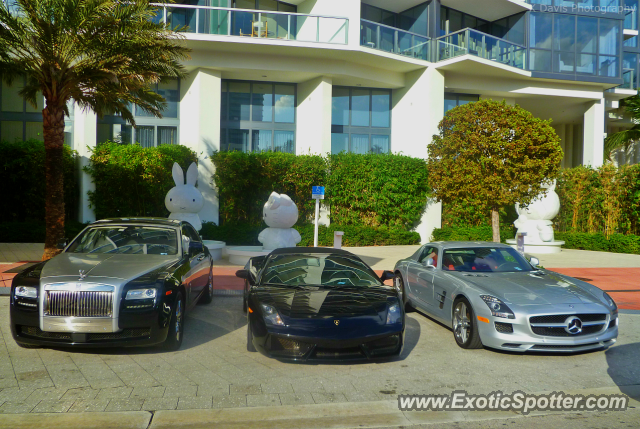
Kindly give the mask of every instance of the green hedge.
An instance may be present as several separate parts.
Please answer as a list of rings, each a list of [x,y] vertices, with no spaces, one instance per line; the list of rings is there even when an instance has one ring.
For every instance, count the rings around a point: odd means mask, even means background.
[[[446,227],[434,229],[433,234],[433,241],[492,241],[493,238],[491,226],[476,226],[472,227]],[[513,227],[506,226],[500,228],[500,236],[503,242],[507,239],[515,238],[516,229]]]
[[[427,168],[424,160],[403,155],[387,154],[365,154],[341,153],[330,156],[330,172],[328,176],[327,191],[331,222],[341,225],[387,226],[392,228],[411,229],[420,219],[425,208],[429,191],[427,183]]]
[[[575,249],[597,251],[602,251],[618,253],[640,254],[640,236],[634,235],[612,234],[608,237],[600,233],[595,234],[583,233],[564,233],[560,232],[555,234],[556,240],[566,241],[563,248],[570,249]]]
[[[315,204],[311,199],[311,186],[322,185],[326,182],[326,163],[323,157],[316,155],[297,155],[277,152],[247,153],[236,151],[230,152],[216,152],[210,157],[216,168],[213,178],[220,200],[220,223],[238,223],[257,224],[261,222],[263,215],[263,207],[271,192],[284,193],[291,197],[298,207],[300,223],[311,220],[315,209]]]
[[[14,142],[0,141],[0,200],[2,204],[2,210],[0,210],[0,223],[33,221],[44,223],[46,186],[44,161],[45,157],[45,149],[43,141],[29,140],[22,142]],[[65,207],[65,214],[67,219],[75,218],[78,198],[78,189],[75,176],[76,156],[75,152],[65,145],[63,155],[63,160]],[[3,232],[11,233],[10,228],[3,226]]]
[[[333,246],[334,231],[344,231],[343,246],[371,246],[394,245],[412,245],[421,243],[419,233],[384,227],[375,228],[366,226],[346,226],[332,225],[328,227],[320,225],[319,230],[319,246]],[[228,245],[262,245],[257,240],[258,235],[267,226],[263,225],[227,224],[219,226],[210,222],[204,222],[201,232],[203,239],[224,241]],[[302,224],[295,226],[302,238],[298,246],[313,246],[314,224]]]
[[[28,221],[24,222],[12,222],[0,223],[0,242],[11,243],[44,243],[45,239],[45,231],[46,229],[44,221]],[[66,238],[71,239],[74,237],[87,225],[73,220],[67,219],[65,225]]]
[[[298,206],[301,223],[311,221],[314,213],[314,201],[310,199],[312,185],[326,186],[326,198],[323,203],[330,206],[330,215],[332,223],[343,225],[385,226],[409,230],[419,220],[425,208],[428,193],[426,165],[423,160],[401,155],[379,155],[341,154],[331,155],[327,158],[317,155],[300,155],[269,152],[257,153],[236,152],[215,152],[211,158],[215,166],[214,182],[217,186],[220,199],[220,216],[221,224],[229,222],[244,222],[257,225],[262,219],[263,206],[272,191],[289,195]]]
[[[178,145],[163,145],[156,147],[144,148],[139,145],[123,145],[111,142],[97,145],[90,158],[90,164],[83,169],[91,176],[96,188],[89,192],[89,200],[95,211],[96,219],[125,216],[152,216],[167,217],[169,213],[164,204],[165,195],[175,184],[172,178],[172,167],[175,161],[180,165],[185,173],[191,163],[197,161],[197,155],[186,146]],[[208,182],[197,186],[209,186]]]

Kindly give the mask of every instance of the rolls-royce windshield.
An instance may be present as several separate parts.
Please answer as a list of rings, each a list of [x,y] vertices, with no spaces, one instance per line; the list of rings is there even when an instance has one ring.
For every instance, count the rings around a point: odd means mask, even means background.
[[[121,254],[141,254],[174,255],[178,253],[177,237],[175,229],[146,226],[117,226],[99,226],[86,229],[72,244],[67,251],[73,253],[98,253]]]

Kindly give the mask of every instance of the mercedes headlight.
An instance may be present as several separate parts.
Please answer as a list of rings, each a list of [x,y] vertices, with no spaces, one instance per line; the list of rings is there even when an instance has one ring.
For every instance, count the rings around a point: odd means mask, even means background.
[[[612,312],[616,313],[617,311],[617,306],[615,302],[610,296],[608,293],[604,292],[603,293],[603,297],[606,303],[611,307],[612,311]]]
[[[386,324],[392,324],[401,323],[402,313],[398,302],[396,302],[388,307],[387,313]]]
[[[155,288],[147,288],[143,289],[132,289],[127,292],[125,299],[128,300],[151,299],[153,299],[156,297],[157,291]]]
[[[21,286],[19,286],[15,288],[15,296],[18,297],[30,298],[35,299],[38,297],[37,288],[35,287]]]
[[[498,298],[488,295],[482,295],[480,296],[490,309],[492,316],[511,319],[515,319],[515,316],[512,310]]]
[[[275,307],[267,304],[261,304],[263,310],[263,314],[265,321],[267,324],[284,326],[284,323],[281,318]]]

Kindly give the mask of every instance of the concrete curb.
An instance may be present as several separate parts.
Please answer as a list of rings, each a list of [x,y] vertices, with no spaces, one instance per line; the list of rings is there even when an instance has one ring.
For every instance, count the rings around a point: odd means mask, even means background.
[[[133,411],[131,412],[108,412],[86,413],[53,413],[31,414],[3,414],[0,418],[0,429],[71,429],[146,429],[151,421],[152,413],[145,411]]]
[[[397,400],[382,401],[334,403],[271,407],[253,407],[182,410],[161,410],[154,413],[144,411],[122,412],[59,413],[35,414],[4,414],[0,419],[0,429],[70,429],[114,429],[119,428],[130,429],[211,429],[241,429],[249,427],[253,429],[291,429],[295,428],[318,429],[372,428],[379,427],[409,427],[417,425],[513,419],[526,417],[524,415],[510,411],[399,411]],[[570,390],[565,390],[565,394],[596,395],[607,395],[624,393],[631,397],[630,406],[638,407],[640,403],[640,385]],[[560,411],[531,412],[528,416],[574,414],[578,412]]]

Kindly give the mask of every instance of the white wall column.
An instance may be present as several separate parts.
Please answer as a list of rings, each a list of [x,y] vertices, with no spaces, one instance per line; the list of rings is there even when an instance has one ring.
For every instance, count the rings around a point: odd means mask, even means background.
[[[97,115],[91,110],[84,111],[74,104],[73,139],[73,149],[78,152],[79,186],[80,198],[78,212],[78,220],[83,223],[92,222],[96,220],[96,216],[94,210],[90,207],[88,195],[88,191],[95,191],[95,186],[90,175],[83,171],[83,167],[89,165],[89,161],[91,154],[91,150],[96,147],[97,133]]]
[[[605,122],[605,99],[590,102],[584,115],[583,132],[583,141],[582,164],[586,166],[598,167],[602,165],[604,160],[604,144]]]
[[[332,79],[325,77],[320,77],[298,84],[297,97],[298,103],[296,111],[296,154],[299,155],[312,153],[324,155],[331,152]]]
[[[427,146],[431,143],[433,135],[438,134],[438,126],[444,115],[444,94],[445,84],[444,75],[436,69],[428,68],[407,73],[405,77],[406,86],[393,91],[392,100],[392,113],[391,146],[393,152],[424,159],[428,158],[428,150]],[[425,212],[415,230],[420,233],[422,243],[430,242],[433,229],[441,227],[442,207],[440,202],[428,201]]]
[[[204,198],[204,206],[199,215],[202,221],[219,222],[219,201],[216,193],[211,184],[214,170],[210,157],[214,150],[220,150],[221,72],[207,69],[197,69],[189,74],[181,83],[180,118],[180,144],[191,148],[198,156],[198,187]]]

